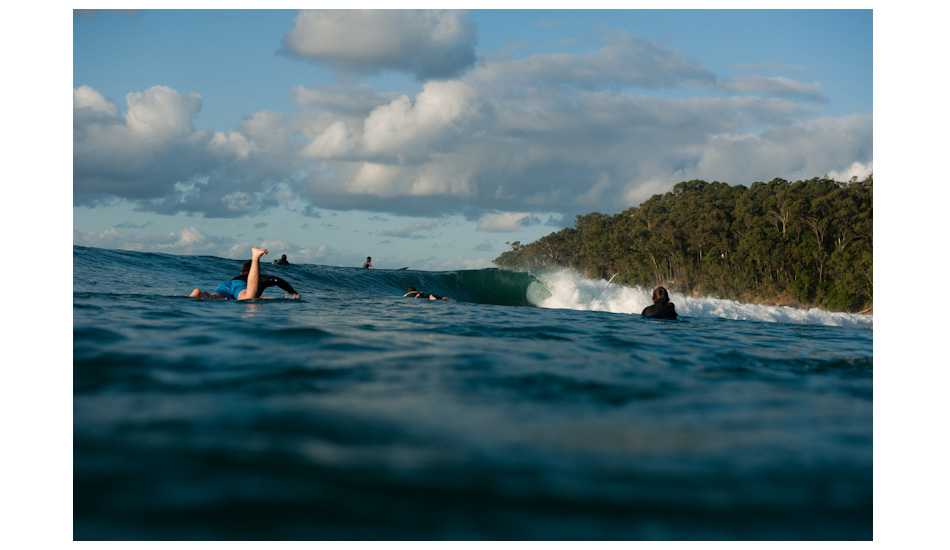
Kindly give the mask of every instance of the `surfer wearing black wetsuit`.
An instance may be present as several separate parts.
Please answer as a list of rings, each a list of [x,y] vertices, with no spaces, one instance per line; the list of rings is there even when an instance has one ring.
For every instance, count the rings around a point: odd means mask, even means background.
[[[429,294],[416,290],[414,286],[410,286],[407,293],[403,296],[406,297],[419,298],[433,300],[444,300],[448,301],[450,299],[446,297],[441,297],[433,294]]]
[[[641,317],[649,318],[668,319],[676,319],[677,315],[674,304],[670,302],[669,295],[666,289],[662,286],[654,289],[652,297],[653,304],[644,309],[641,314]]]
[[[366,261],[363,266],[363,268],[374,269],[374,268],[371,263],[371,257],[367,257]]]
[[[285,253],[281,258],[273,261],[273,265],[290,265],[286,255]]]

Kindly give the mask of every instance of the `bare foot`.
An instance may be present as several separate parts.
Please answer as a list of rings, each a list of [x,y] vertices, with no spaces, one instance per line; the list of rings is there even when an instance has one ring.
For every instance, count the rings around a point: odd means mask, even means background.
[[[268,250],[259,248],[257,247],[252,247],[252,259],[257,259],[264,255],[268,254]]]

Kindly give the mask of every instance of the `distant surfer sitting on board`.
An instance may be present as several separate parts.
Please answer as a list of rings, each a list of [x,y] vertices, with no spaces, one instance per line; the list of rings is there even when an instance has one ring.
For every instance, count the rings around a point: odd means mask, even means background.
[[[403,296],[406,297],[421,298],[425,299],[434,300],[444,300],[448,301],[450,298],[437,296],[438,295],[424,293],[415,289],[416,287],[410,286],[407,293]]]
[[[374,268],[371,263],[371,257],[367,257],[366,261],[363,266],[363,268],[374,269]]]
[[[670,302],[669,295],[666,289],[662,286],[654,289],[652,297],[653,304],[644,309],[641,314],[641,317],[649,318],[668,319],[676,319],[677,315],[674,304]]]
[[[277,286],[290,294],[292,298],[299,299],[299,295],[287,282],[280,278],[260,274],[260,257],[268,253],[266,249],[252,247],[252,259],[243,263],[241,275],[220,285],[210,293],[201,290],[197,287],[189,296],[195,298],[228,299],[246,300],[259,298],[265,289],[272,286]]]
[[[272,262],[273,265],[290,265],[288,260],[286,254],[283,254],[280,259],[277,259]]]

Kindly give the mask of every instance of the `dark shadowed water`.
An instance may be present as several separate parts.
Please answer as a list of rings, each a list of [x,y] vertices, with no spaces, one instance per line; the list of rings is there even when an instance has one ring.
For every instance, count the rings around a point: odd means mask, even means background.
[[[264,293],[275,298],[250,302],[195,300],[184,296],[197,286],[209,290],[238,273],[241,261],[74,247],[74,539],[99,539],[508,540],[872,539],[872,334],[870,317],[747,305],[675,296],[679,321],[647,320],[637,314],[648,302],[647,290],[621,288],[563,273],[546,275],[495,270],[436,272],[368,270],[310,265],[264,266],[264,273],[283,277],[301,293],[302,300],[285,299],[277,287]],[[409,284],[454,299],[448,303],[400,298]]]

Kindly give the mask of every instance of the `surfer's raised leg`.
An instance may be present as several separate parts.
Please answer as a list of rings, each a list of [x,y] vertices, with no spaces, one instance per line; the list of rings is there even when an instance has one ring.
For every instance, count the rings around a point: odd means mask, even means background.
[[[253,246],[252,251],[251,265],[247,280],[247,287],[238,294],[237,300],[255,299],[259,297],[265,288],[260,284],[260,257],[268,253],[267,249],[263,249]]]

